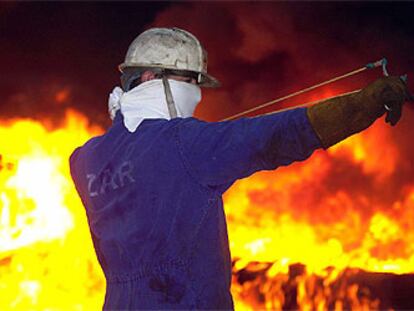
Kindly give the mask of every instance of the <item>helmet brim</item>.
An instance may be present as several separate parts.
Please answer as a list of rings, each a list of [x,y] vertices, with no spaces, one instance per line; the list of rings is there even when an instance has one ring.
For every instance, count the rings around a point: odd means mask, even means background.
[[[187,70],[189,71],[186,72],[190,72],[194,73],[202,75],[201,76],[201,81],[197,82],[200,87],[215,88],[222,86],[218,79],[206,73],[201,72],[201,73],[196,72]],[[166,66],[161,67],[152,65],[144,64],[127,64],[123,63],[118,66],[119,71],[122,73],[128,68],[135,68],[138,70],[144,70],[142,69],[150,70],[151,68],[158,69],[168,69],[178,71],[177,68]],[[181,70],[184,71],[186,70]]]

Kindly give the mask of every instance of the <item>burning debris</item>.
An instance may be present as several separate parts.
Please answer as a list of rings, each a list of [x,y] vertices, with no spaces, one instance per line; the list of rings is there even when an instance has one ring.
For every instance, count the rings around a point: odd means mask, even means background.
[[[268,263],[250,262],[246,267],[234,272],[233,291],[238,299],[248,303],[252,309],[282,310],[411,310],[414,305],[411,294],[414,290],[414,275],[397,275],[389,273],[379,273],[367,272],[360,269],[348,268],[339,271],[334,267],[327,267],[321,275],[315,274],[309,274],[306,270],[306,266],[300,263],[289,265],[288,273],[272,273],[271,269],[275,263]]]

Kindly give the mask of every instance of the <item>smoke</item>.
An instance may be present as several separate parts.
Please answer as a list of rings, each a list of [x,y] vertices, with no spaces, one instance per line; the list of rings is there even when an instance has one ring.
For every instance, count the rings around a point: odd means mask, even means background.
[[[174,5],[159,14],[151,26],[169,27],[176,26],[193,32],[205,46],[209,53],[209,72],[219,78],[223,83],[223,89],[218,91],[205,90],[205,101],[198,111],[198,115],[213,121],[277,97],[360,67],[371,61],[387,56],[395,73],[403,73],[400,68],[407,68],[413,58],[409,59],[406,49],[401,49],[401,42],[413,47],[409,34],[399,31],[396,37],[396,27],[390,28],[393,22],[388,16],[382,21],[374,14],[382,8],[367,4],[365,8],[359,4],[285,3],[203,3]],[[380,71],[355,78],[334,87],[339,90],[350,90],[365,85],[379,75]],[[289,104],[301,103],[301,97]],[[324,90],[320,90],[315,96],[322,94]],[[368,10],[373,14],[364,14]]]
[[[67,110],[77,110],[90,117],[91,123],[109,126],[110,122],[105,109],[105,104],[102,105],[101,110],[97,112],[96,105],[97,99],[96,95],[86,91],[84,87],[75,82],[58,79],[51,79],[48,78],[35,81],[31,84],[24,85],[17,89],[4,99],[0,108],[0,118],[1,122],[21,118],[41,120],[44,125],[51,129],[61,126],[65,119]]]
[[[129,43],[143,29],[144,25],[152,21],[156,12],[168,5],[160,3],[125,3],[121,6],[116,3],[103,3],[98,6],[94,3],[80,2],[52,3],[16,2],[1,2],[0,7],[0,62],[1,66],[0,83],[0,119],[7,119],[13,117],[29,117],[41,119],[46,115],[51,119],[59,119],[62,115],[65,105],[54,105],[54,91],[69,88],[71,95],[67,105],[87,115],[94,122],[106,126],[111,123],[107,115],[107,103],[108,95],[119,82],[119,74],[117,66],[122,61]],[[30,99],[26,105],[22,102],[16,106],[16,97]]]
[[[220,119],[245,109],[356,68],[385,56],[389,58],[391,72],[400,74],[413,67],[414,60],[411,54],[414,43],[411,39],[414,31],[409,12],[413,11],[410,4],[311,3],[265,2],[256,3],[242,2],[191,2],[158,4],[138,3],[126,3],[121,6],[108,3],[98,7],[84,3],[73,3],[39,5],[8,2],[0,6],[1,51],[2,73],[0,77],[0,112],[0,116],[20,115],[20,111],[8,108],[8,98],[18,93],[24,93],[30,97],[29,90],[37,87],[41,89],[50,84],[58,84],[63,88],[70,84],[74,94],[83,94],[83,98],[72,96],[75,108],[93,117],[99,114],[106,117],[106,102],[108,94],[118,82],[116,67],[122,60],[129,43],[145,28],[153,26],[174,26],[186,29],[198,36],[209,52],[209,72],[223,81],[223,88],[215,90],[205,90],[203,103],[197,111],[197,116],[211,121]],[[365,85],[379,75],[379,70],[348,80],[335,86],[335,91],[345,91]],[[271,108],[277,108],[304,102],[309,97],[303,97]],[[313,99],[320,97],[326,90],[321,89],[312,94]],[[22,24],[22,20],[29,21],[32,16],[36,16],[35,20]],[[37,117],[38,111],[33,108],[32,115]],[[51,18],[55,27],[46,21]]]

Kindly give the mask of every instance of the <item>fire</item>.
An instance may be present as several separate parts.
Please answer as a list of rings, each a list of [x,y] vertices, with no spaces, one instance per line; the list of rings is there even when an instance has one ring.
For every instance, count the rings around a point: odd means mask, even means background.
[[[398,147],[391,142],[388,126],[378,122],[369,131],[346,140],[327,151],[318,151],[307,161],[279,169],[275,172],[261,172],[238,182],[225,194],[225,200],[232,254],[234,261],[232,289],[237,309],[293,309],[310,310],[379,309],[381,301],[368,288],[357,281],[361,273],[382,272],[397,274],[413,273],[414,269],[414,185],[408,186],[401,193],[393,195],[383,191],[392,180],[400,157]],[[0,121],[0,226],[0,296],[0,309],[65,309],[96,310],[102,307],[105,284],[102,272],[95,257],[84,210],[71,181],[67,159],[72,151],[91,137],[102,133],[103,129],[90,125],[85,117],[73,111],[68,111],[65,121],[56,129],[34,120]],[[387,146],[383,148],[373,148],[378,145]]]
[[[71,181],[68,163],[68,157],[74,149],[93,135],[101,133],[103,129],[89,126],[86,118],[70,110],[63,125],[58,129],[49,129],[38,121],[28,120],[14,120],[0,123],[0,135],[2,139],[0,149],[0,271],[1,278],[0,289],[0,310],[17,309],[23,310],[36,309],[96,309],[102,304],[104,289],[104,279],[94,255],[83,208]]]
[[[404,198],[394,194],[391,205],[386,200],[382,188],[391,182],[399,159],[398,148],[391,143],[387,126],[379,122],[368,131],[348,139],[326,152],[320,150],[304,163],[298,163],[285,168],[279,168],[277,172],[262,172],[235,184],[226,194],[225,199],[228,216],[232,255],[236,258],[234,276],[234,290],[240,310],[246,305],[258,308],[280,309],[281,307],[305,310],[344,309],[378,309],[380,301],[370,294],[361,297],[361,292],[369,290],[351,282],[361,271],[382,272],[397,274],[412,273],[414,269],[414,251],[413,242],[414,185],[406,190]],[[353,176],[346,171],[347,165],[349,170],[356,169],[359,178],[372,182],[365,189],[354,185]],[[296,293],[293,305],[286,301],[286,290],[292,286]],[[260,302],[258,293],[265,296],[264,304]],[[341,283],[342,289],[333,292]],[[251,279],[245,280],[247,273]],[[369,188],[375,188],[371,194]],[[373,147],[381,144],[382,148]]]

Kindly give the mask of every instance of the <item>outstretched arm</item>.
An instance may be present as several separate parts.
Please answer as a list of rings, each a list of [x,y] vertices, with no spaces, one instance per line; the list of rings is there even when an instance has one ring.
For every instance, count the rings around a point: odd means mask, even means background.
[[[361,92],[328,100],[308,108],[296,109],[272,115],[215,123],[202,122],[195,119],[186,120],[179,129],[178,143],[183,159],[191,173],[204,185],[213,186],[230,184],[238,179],[246,177],[260,170],[269,170],[308,158],[314,150],[320,147],[327,148],[350,136],[367,128],[378,118],[387,113],[386,121],[395,126],[401,115],[401,108],[407,94],[405,84],[397,77],[383,77],[364,88]]]

